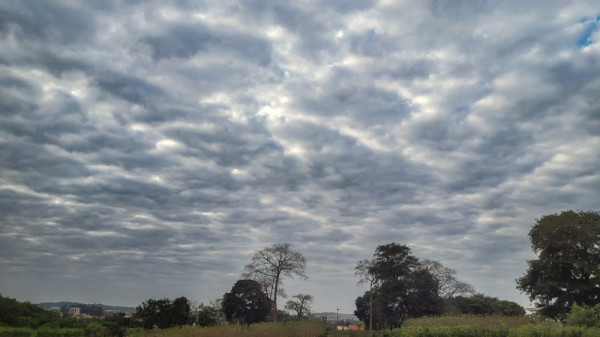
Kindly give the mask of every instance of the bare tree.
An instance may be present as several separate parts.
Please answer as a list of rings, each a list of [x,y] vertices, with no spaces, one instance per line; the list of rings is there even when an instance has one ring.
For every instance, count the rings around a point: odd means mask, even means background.
[[[295,312],[298,318],[302,319],[306,316],[310,315],[311,305],[314,299],[312,295],[306,294],[298,294],[291,297],[296,300],[288,300],[285,305],[285,309],[291,311]]]
[[[369,286],[369,330],[372,331],[373,321],[373,286],[375,283],[377,281],[373,272],[373,260],[364,259],[359,261],[355,267],[355,275],[361,278],[357,284],[368,284]]]
[[[456,279],[456,270],[444,266],[444,265],[437,261],[426,259],[421,261],[421,266],[427,271],[438,281],[439,287],[439,294],[442,298],[447,299],[459,295],[471,295],[475,294],[475,289],[469,284]]]
[[[277,322],[277,297],[281,295],[280,285],[282,284],[282,278],[287,277],[298,277],[308,279],[305,273],[306,267],[306,259],[302,254],[291,249],[291,244],[283,243],[285,244],[276,244],[270,247],[265,248],[256,252],[252,258],[252,262],[246,266],[242,277],[255,280],[263,284],[263,288],[267,290],[267,293],[273,301],[273,321]]]

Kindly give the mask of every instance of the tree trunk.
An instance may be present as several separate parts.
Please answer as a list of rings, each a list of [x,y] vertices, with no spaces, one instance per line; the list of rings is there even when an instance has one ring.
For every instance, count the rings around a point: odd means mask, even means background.
[[[273,322],[277,322],[277,304],[278,286],[279,274],[277,274],[275,281],[274,291],[273,298],[273,315],[272,313]]]
[[[369,317],[370,321],[369,326],[369,330],[372,337],[373,325],[373,308],[372,289],[372,285],[371,283],[370,290],[370,300],[369,307],[370,305],[369,312]]]

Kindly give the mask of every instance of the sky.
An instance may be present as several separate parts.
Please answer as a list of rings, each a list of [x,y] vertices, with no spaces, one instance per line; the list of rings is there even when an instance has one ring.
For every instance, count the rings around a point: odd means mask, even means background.
[[[278,243],[289,243],[308,259],[307,280],[285,279],[287,294],[308,293],[315,297],[313,311],[353,312],[355,299],[366,290],[352,273],[357,260],[371,257],[378,245],[393,242],[408,245],[417,258],[439,260],[479,292],[529,306],[528,298],[516,289],[515,279],[525,273],[528,259],[534,258],[527,235],[538,217],[567,210],[600,210],[600,8],[596,1],[403,1],[399,0],[199,1],[29,1],[0,1],[0,292],[5,296],[37,302],[61,300],[135,306],[147,299],[184,296],[205,303],[229,291],[256,250]]]

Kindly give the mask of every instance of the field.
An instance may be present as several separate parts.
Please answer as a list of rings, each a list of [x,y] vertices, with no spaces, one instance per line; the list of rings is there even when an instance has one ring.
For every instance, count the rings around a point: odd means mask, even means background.
[[[483,317],[465,316],[455,317],[436,317],[407,320],[402,328],[373,332],[373,337],[600,337],[600,328],[563,327],[562,325],[549,321],[543,322],[524,318],[487,316]],[[249,327],[242,327],[238,325],[223,325],[212,327],[204,327],[188,326],[159,330],[128,329],[125,337],[366,337],[371,336],[370,331],[338,331],[325,325],[319,320],[279,323],[267,323],[255,324]],[[92,331],[88,329],[43,329],[35,330],[24,328],[12,328],[0,327],[0,337],[107,337],[103,331]]]

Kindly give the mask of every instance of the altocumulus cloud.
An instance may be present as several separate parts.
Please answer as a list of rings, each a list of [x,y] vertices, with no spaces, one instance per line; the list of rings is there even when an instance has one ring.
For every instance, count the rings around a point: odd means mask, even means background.
[[[599,14],[596,2],[390,1],[232,1],[78,2],[62,1],[0,3],[0,282],[4,294],[34,301],[65,299],[134,305],[149,297],[185,296],[204,301],[220,296],[233,285],[253,251],[276,242],[290,242],[309,259],[309,281],[288,281],[288,293],[306,292],[316,296],[315,310],[353,309],[353,299],[362,292],[352,274],[355,261],[370,256],[376,245],[393,241],[408,244],[418,257],[440,260],[481,292],[527,304],[526,298],[515,290],[514,279],[523,273],[531,254],[526,234],[538,216],[567,209],[597,209],[600,190],[600,50]]]

